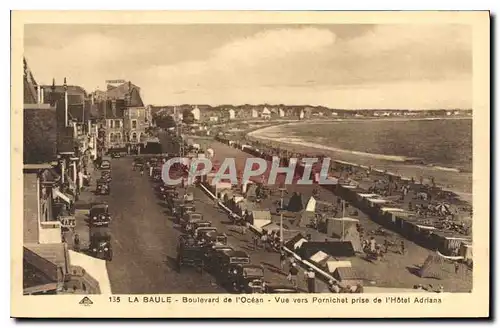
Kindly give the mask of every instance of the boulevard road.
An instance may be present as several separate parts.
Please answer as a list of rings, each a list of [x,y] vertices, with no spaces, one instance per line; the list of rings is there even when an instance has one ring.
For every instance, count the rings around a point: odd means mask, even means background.
[[[180,232],[173,227],[173,223],[169,220],[161,203],[154,193],[153,186],[147,175],[141,176],[139,172],[132,170],[132,157],[127,157],[112,160],[112,170],[111,195],[102,199],[108,202],[113,221],[110,226],[112,236],[113,260],[107,263],[112,292],[120,294],[187,293],[208,293],[223,292],[223,289],[216,285],[213,278],[206,273],[202,275],[194,270],[184,270],[181,274],[175,270],[176,246]]]

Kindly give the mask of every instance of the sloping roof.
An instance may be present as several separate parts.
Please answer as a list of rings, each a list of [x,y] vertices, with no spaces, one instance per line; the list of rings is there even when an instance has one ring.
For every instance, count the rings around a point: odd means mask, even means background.
[[[28,243],[24,245],[24,246],[38,255],[53,263],[59,267],[63,268],[67,268],[69,263],[66,261],[68,260],[67,251],[65,248],[63,243],[45,244],[34,244]]]
[[[299,233],[292,238],[286,242],[284,246],[292,250],[293,250],[295,245],[299,240],[304,239],[304,237],[303,235]]]
[[[83,87],[74,85],[67,85],[67,89],[68,95],[77,95],[83,98],[87,95],[86,91]],[[65,93],[65,89],[64,85],[55,85],[54,88],[54,92],[63,94]],[[53,85],[44,85],[42,86],[46,93],[52,92]]]
[[[310,258],[313,255],[319,251],[322,251],[333,257],[350,257],[355,256],[355,252],[351,243],[352,242],[334,241],[330,241],[328,242],[311,242],[303,243],[301,247],[298,252],[302,257]]]
[[[355,268],[351,267],[339,267],[334,271],[334,276],[341,281],[344,280],[364,280],[364,278]]]
[[[266,219],[271,220],[271,215],[270,211],[262,210],[253,210],[251,213],[254,219],[264,220]]]
[[[57,158],[57,150],[56,146],[57,134],[57,117],[55,108],[31,108],[23,110],[23,115],[24,132],[23,139],[23,163],[28,164],[51,162]]]
[[[24,68],[24,76],[23,80],[24,86],[24,103],[27,104],[33,104],[38,102],[37,90],[36,89],[37,84],[29,67],[25,58],[23,58]]]
[[[129,100],[128,106],[133,107],[140,107],[145,106],[140,95],[140,88],[129,81],[129,82],[124,83],[115,87],[111,87],[105,92],[104,97],[108,99],[120,99],[125,100],[125,99]]]

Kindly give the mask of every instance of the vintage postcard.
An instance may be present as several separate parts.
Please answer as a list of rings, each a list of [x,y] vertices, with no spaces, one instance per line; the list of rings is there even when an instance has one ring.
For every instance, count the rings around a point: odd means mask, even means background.
[[[12,196],[11,313],[13,317],[218,318],[262,318],[489,317],[490,277],[489,257],[490,87],[490,12],[76,12],[17,12],[12,13]]]

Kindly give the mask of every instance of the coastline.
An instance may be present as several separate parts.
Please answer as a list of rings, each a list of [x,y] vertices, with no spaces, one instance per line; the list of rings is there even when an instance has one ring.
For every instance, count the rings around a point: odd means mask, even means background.
[[[292,137],[283,137],[282,130],[282,126],[322,123],[330,121],[339,122],[360,121],[358,120],[345,120],[339,119],[337,120],[309,121],[295,122],[287,124],[282,124],[264,127],[250,132],[246,134],[248,138],[263,141],[281,144],[285,148],[295,151],[319,154],[328,154],[332,159],[346,161],[362,165],[371,166],[375,168],[388,171],[409,178],[414,176],[417,181],[419,176],[423,176],[426,183],[430,183],[430,177],[434,177],[436,184],[447,190],[453,191],[463,199],[468,202],[472,203],[472,172],[461,172],[457,169],[440,166],[411,164],[407,161],[412,159],[404,156],[375,154],[332,147],[306,141],[300,138]],[[393,121],[407,121],[416,119],[390,119]],[[442,118],[445,119],[469,119],[467,118]]]

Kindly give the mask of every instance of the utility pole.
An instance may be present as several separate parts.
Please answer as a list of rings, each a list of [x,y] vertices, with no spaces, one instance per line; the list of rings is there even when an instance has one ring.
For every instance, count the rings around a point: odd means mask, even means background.
[[[283,201],[284,193],[286,192],[286,188],[284,187],[283,187],[279,189],[281,193],[280,200],[280,243],[281,249],[283,248],[283,244],[284,240],[283,235]]]
[[[342,200],[342,233],[341,240],[344,241],[344,225],[345,225],[344,223],[345,219],[344,221],[345,215],[345,200]]]

